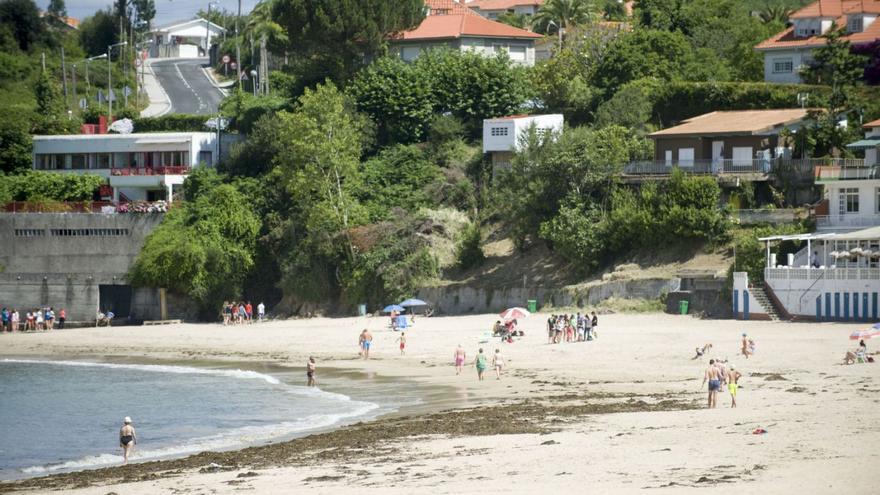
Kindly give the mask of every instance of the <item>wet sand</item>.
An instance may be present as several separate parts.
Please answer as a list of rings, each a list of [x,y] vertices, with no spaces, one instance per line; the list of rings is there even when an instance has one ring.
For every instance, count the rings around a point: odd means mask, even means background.
[[[83,329],[37,335],[7,335],[0,338],[0,355],[107,356],[113,359],[244,361],[301,369],[308,354],[314,354],[321,366],[381,378],[388,394],[399,393],[397,380],[404,379],[425,388],[423,408],[281,443],[222,453],[204,453],[182,459],[137,464],[0,484],[0,492],[44,492],[54,490],[86,494],[285,492],[308,489],[312,493],[468,493],[487,492],[533,493],[537,491],[618,493],[643,492],[679,493],[711,486],[714,493],[874,493],[875,477],[865,468],[880,451],[877,369],[872,365],[840,366],[844,351],[853,345],[845,336],[866,324],[805,324],[700,320],[667,315],[612,315],[600,317],[600,338],[594,342],[547,345],[543,314],[522,322],[527,336],[514,344],[482,343],[485,350],[503,349],[508,367],[502,380],[477,381],[473,367],[456,377],[451,362],[456,343],[463,343],[471,361],[483,332],[495,320],[493,315],[418,319],[416,328],[408,331],[408,355],[400,357],[395,334],[385,328],[385,318],[297,320],[231,328],[214,325]],[[736,409],[731,409],[728,394],[719,395],[719,409],[704,410],[705,393],[699,384],[708,359],[691,360],[694,347],[713,342],[713,355],[730,359],[744,375]],[[365,326],[375,333],[374,360],[357,359],[357,333]],[[758,342],[758,353],[748,360],[737,356],[743,330]],[[770,432],[761,436],[751,434],[758,426]]]

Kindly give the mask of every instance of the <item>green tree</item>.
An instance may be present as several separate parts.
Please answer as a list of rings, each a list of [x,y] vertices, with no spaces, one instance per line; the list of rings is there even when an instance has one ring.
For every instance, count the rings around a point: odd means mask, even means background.
[[[597,127],[604,127],[610,125],[617,125],[643,132],[648,130],[648,125],[652,117],[655,96],[660,90],[661,83],[656,79],[648,78],[633,81],[624,85],[612,98],[601,103],[597,109],[595,123]]]
[[[64,0],[50,0],[47,10],[47,21],[50,26],[56,29],[64,28],[66,23],[67,13],[66,6]]]
[[[129,273],[129,278],[134,285],[166,288],[192,298],[197,304],[202,317],[214,319],[223,300],[236,299],[242,296],[242,285],[248,271],[253,265],[256,237],[260,227],[259,219],[250,208],[249,200],[232,185],[224,184],[203,193],[198,198],[170,211],[159,226],[148,237]]]
[[[702,72],[690,44],[685,36],[678,32],[647,30],[638,30],[619,37],[610,44],[604,57],[596,69],[595,84],[612,94],[621,86],[627,82],[649,76],[664,80],[678,80],[683,79],[692,80]]]
[[[132,4],[136,12],[136,19],[143,24],[139,27],[139,31],[144,32],[148,31],[150,29],[152,21],[155,17],[156,13],[155,3],[154,0],[133,0]]]
[[[408,211],[415,211],[432,203],[428,192],[433,183],[441,178],[440,169],[428,160],[423,150],[414,145],[397,145],[383,149],[378,155],[362,163],[361,184],[357,196],[368,210],[370,221],[388,220],[400,209]]]
[[[45,24],[37,6],[32,0],[3,0],[0,4],[0,25],[8,26],[11,30],[16,41],[20,49],[27,52],[32,46],[36,42],[43,39],[45,34]]]
[[[58,82],[49,75],[47,71],[43,71],[39,77],[34,88],[36,100],[36,117],[33,130],[35,134],[62,134],[67,132],[69,125],[63,100]]]
[[[758,12],[758,16],[762,22],[766,24],[773,23],[779,23],[784,24],[788,22],[789,18],[794,11],[786,5],[771,5],[767,4]]]
[[[338,83],[346,81],[364,62],[383,54],[389,36],[418,26],[424,17],[424,0],[349,0],[342,2],[335,0],[278,0],[274,3],[273,18],[286,29],[291,54],[308,63],[304,66],[311,72],[305,77],[312,81],[319,81],[328,76]]]
[[[530,24],[530,18],[526,14],[511,12],[505,12],[499,15],[498,15],[495,21],[522,29],[527,29]]]
[[[564,32],[573,26],[586,23],[597,17],[595,6],[591,0],[547,0],[539,9],[535,15],[533,20],[533,24],[539,31],[547,33],[556,32],[560,29]]]
[[[3,119],[0,123],[0,172],[9,173],[15,173],[22,172],[31,168],[32,164],[32,159],[31,155],[32,147],[32,139],[30,129],[26,119]]]
[[[525,102],[532,91],[528,84],[527,74],[523,68],[514,66],[508,57],[504,54],[494,57],[484,57],[476,53],[447,50],[430,50],[419,57],[414,64],[417,70],[422,71],[430,84],[435,113],[449,113],[461,120],[466,126],[472,135],[476,136],[481,132],[483,119],[508,115],[519,109]]]
[[[360,71],[348,89],[349,94],[353,97],[358,109],[371,117],[377,125],[379,143],[411,143],[419,141],[424,137],[427,125],[432,113],[433,106],[432,81],[428,80],[428,74],[414,65],[406,63],[395,57],[384,57]]]
[[[100,10],[91,16],[86,18],[81,22],[79,31],[80,41],[83,48],[88,55],[93,56],[106,52],[108,46],[115,43],[118,39],[119,35],[119,24],[117,19],[113,15],[109,9],[105,10]]]

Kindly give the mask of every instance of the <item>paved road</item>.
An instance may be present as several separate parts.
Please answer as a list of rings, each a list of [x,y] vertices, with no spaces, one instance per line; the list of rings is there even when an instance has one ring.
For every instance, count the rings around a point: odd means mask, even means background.
[[[163,60],[152,61],[152,68],[158,81],[168,96],[171,104],[170,113],[201,114],[215,114],[221,101],[224,96],[220,89],[214,86],[202,69],[202,65],[206,63],[208,59],[175,59]]]

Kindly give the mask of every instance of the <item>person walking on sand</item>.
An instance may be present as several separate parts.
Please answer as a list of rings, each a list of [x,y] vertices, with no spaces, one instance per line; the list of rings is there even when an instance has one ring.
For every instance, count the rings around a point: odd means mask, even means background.
[[[504,360],[501,354],[499,349],[496,349],[493,358],[493,366],[495,370],[497,379],[500,380],[501,373],[503,369],[504,364]]]
[[[360,342],[363,354],[363,359],[369,359],[369,354],[373,337],[368,329],[364,329],[361,334],[360,338]]]
[[[316,365],[314,357],[310,356],[307,363],[307,386],[312,387],[316,387],[316,381],[315,377]]]
[[[130,417],[125,417],[123,423],[124,423],[119,432],[119,437],[120,445],[123,450],[123,464],[127,464],[129,458],[137,441],[136,433],[134,428],[132,425],[132,421]]]
[[[401,332],[400,336],[398,339],[400,351],[401,355],[404,355],[405,353],[406,340],[405,333]]]
[[[701,388],[708,382],[708,408],[714,408],[716,405],[717,393],[720,389],[721,385],[721,381],[720,372],[715,365],[715,359],[710,359],[709,365],[704,374],[704,379],[702,383]]]
[[[482,348],[480,348],[477,356],[474,362],[478,375],[478,380],[483,382],[484,378],[484,373],[487,366],[487,358]]]
[[[466,352],[463,347],[459,344],[456,349],[454,356],[454,360],[456,371],[456,375],[460,375],[462,372],[464,363],[466,359]]]
[[[727,379],[728,389],[730,393],[731,397],[731,408],[736,408],[736,398],[738,387],[738,380],[743,375],[737,370],[736,370],[734,365],[730,363],[727,375]]]
[[[742,339],[741,352],[746,359],[748,359],[750,354],[749,351],[749,341],[746,333],[742,333]]]

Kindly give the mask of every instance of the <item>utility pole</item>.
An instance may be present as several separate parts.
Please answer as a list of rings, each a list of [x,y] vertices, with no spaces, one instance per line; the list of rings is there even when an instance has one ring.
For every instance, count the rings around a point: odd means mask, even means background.
[[[46,59],[45,52],[43,52],[41,53],[41,57],[42,71],[45,72],[46,70]]]
[[[108,64],[108,90],[107,94],[108,106],[108,124],[112,122],[112,100],[110,96],[112,91],[112,59],[111,55],[113,47],[120,46],[126,46],[128,41],[123,41],[123,42],[111,45],[108,46],[107,56]]]
[[[209,2],[207,10],[206,27],[205,55],[209,58],[209,65],[210,63],[210,56],[209,52],[210,46],[210,19],[209,21],[211,11],[212,3],[214,2],[210,1]]]
[[[79,102],[78,102],[76,72],[76,64],[72,64],[72,74],[71,72],[72,77],[73,93],[72,91],[73,97],[73,106],[78,108]]]
[[[64,47],[62,45],[61,50],[62,74],[63,89],[64,91],[65,105],[69,106],[69,98],[67,80],[66,66],[65,55]]]
[[[236,67],[239,89],[241,92],[243,89],[243,81],[241,80],[242,64],[240,53],[240,46],[239,23],[241,15],[241,0],[238,0],[238,11],[235,23],[236,45]]]

